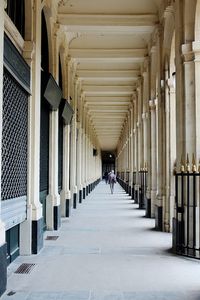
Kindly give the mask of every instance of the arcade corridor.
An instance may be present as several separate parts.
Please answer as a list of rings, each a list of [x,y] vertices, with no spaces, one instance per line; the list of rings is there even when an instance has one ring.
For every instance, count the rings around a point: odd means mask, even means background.
[[[92,300],[131,300],[200,299],[200,104],[200,0],[0,0],[0,297],[12,299],[29,300],[37,299]],[[113,169],[118,181],[114,195],[109,194],[109,187],[102,180]],[[13,273],[22,263],[35,264],[29,275]]]
[[[163,300],[167,299],[174,300],[197,300],[200,296],[200,264],[196,261],[178,257],[170,253],[171,243],[171,234],[153,230],[155,221],[144,217],[144,210],[138,209],[138,204],[133,204],[133,200],[126,194],[118,184],[115,187],[115,192],[112,196],[105,182],[101,182],[73,214],[70,221],[66,218],[62,220],[62,225],[60,231],[48,231],[44,236],[58,236],[58,240],[45,240],[44,248],[38,255],[25,257],[20,256],[8,267],[8,286],[2,300],[45,300],[49,299],[70,300],[152,300],[156,299]],[[36,265],[29,274],[16,274],[12,273],[23,263],[32,263]]]

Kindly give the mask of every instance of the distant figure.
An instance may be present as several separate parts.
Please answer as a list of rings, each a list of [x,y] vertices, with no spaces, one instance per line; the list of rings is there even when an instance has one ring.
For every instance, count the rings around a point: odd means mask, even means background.
[[[108,174],[107,170],[104,174],[104,178],[107,185],[108,182]]]
[[[108,180],[110,185],[111,193],[112,195],[114,190],[114,184],[118,181],[116,179],[116,175],[114,174],[114,170],[112,170],[108,175]]]

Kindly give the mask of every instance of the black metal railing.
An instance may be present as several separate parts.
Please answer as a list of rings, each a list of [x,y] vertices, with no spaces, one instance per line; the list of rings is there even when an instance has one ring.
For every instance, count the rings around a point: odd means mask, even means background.
[[[176,210],[175,217],[173,220],[173,247],[174,251],[178,254],[200,259],[200,251],[199,244],[197,247],[197,227],[199,223],[197,220],[199,213],[197,210],[197,197],[199,197],[200,185],[200,173],[192,172],[181,172],[175,174],[175,206]]]

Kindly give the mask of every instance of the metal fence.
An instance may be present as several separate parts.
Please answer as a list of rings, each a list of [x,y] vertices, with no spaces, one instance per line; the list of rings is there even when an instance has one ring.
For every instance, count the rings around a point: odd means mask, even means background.
[[[189,256],[189,257],[200,258],[199,235],[199,202],[200,180],[200,173],[192,172],[181,172],[175,174],[175,217],[173,221],[173,247],[174,251],[178,254]]]

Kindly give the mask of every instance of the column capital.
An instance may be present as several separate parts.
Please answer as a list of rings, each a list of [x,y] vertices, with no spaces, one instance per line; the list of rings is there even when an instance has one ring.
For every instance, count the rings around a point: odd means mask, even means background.
[[[148,112],[144,112],[143,111],[142,116],[143,121],[144,119],[148,119]]]
[[[164,18],[167,18],[174,17],[175,13],[173,5],[170,3],[168,4],[170,5],[166,7],[164,13]],[[172,1],[168,1],[170,2]]]
[[[23,52],[23,56],[27,61],[32,60],[35,53],[35,43],[31,41],[25,41],[24,43]]]
[[[149,100],[149,104],[150,110],[155,110],[157,105],[157,99],[151,99],[153,100]]]
[[[194,53],[192,47],[192,43],[188,43],[186,44],[182,44],[182,54],[183,60],[185,63],[194,61]]]

